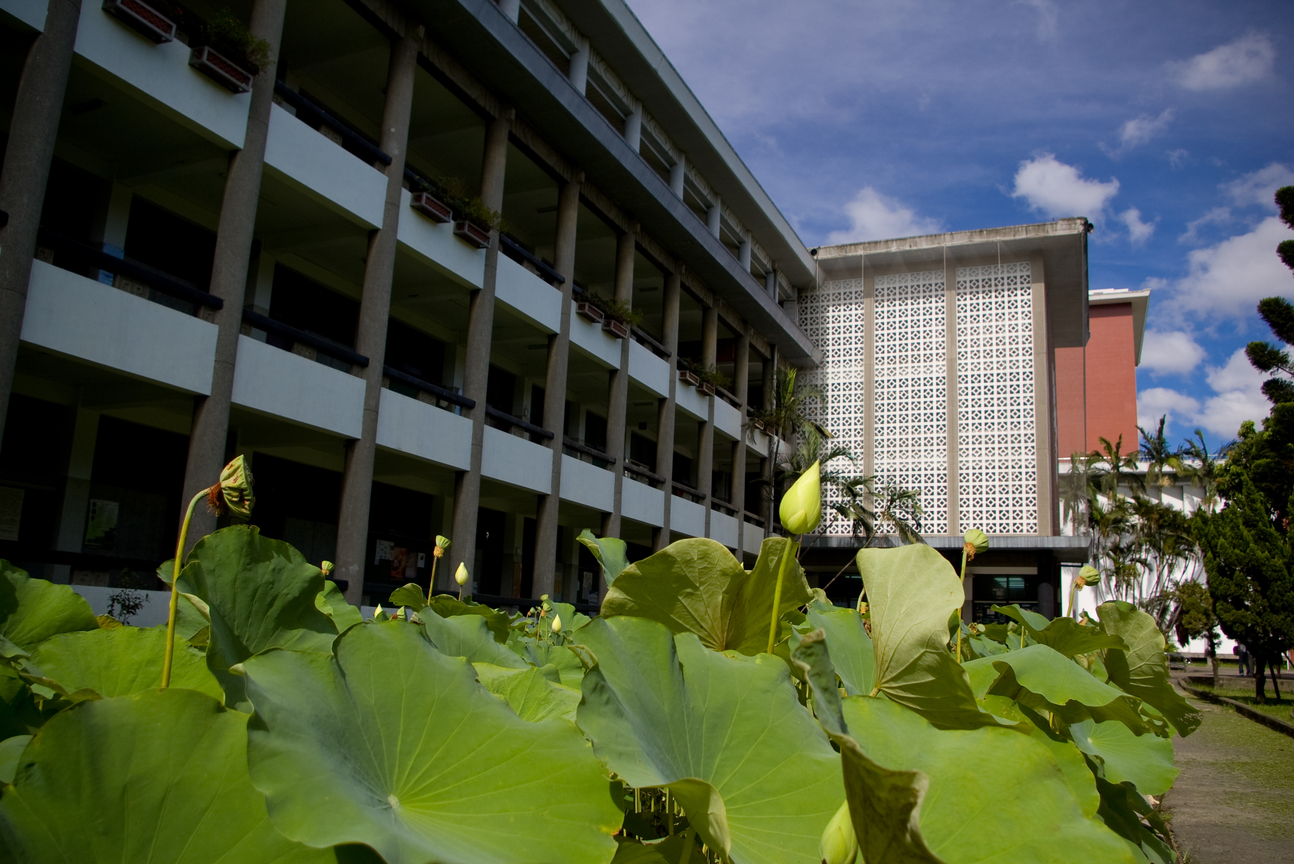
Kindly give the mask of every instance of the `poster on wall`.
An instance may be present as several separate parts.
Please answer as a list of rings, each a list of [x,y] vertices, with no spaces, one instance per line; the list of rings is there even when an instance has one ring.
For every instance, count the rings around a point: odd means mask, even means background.
[[[0,487],[0,540],[18,541],[19,536],[22,508],[25,490],[12,487]]]
[[[85,538],[85,546],[97,549],[112,550],[115,544],[115,533],[118,523],[120,502],[91,498]]]

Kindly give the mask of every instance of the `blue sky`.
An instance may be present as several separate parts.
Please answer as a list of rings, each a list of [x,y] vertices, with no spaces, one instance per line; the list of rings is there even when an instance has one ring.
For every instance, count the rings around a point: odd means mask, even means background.
[[[1274,255],[1277,243],[1294,235],[1275,218],[1274,189],[1294,183],[1294,5],[1276,2],[1088,2],[952,0],[629,0],[632,7],[808,246],[1087,216],[1098,225],[1090,243],[1090,288],[1153,288],[1138,388],[1143,426],[1167,413],[1169,435],[1178,441],[1200,426],[1212,444],[1233,438],[1241,420],[1266,416],[1260,376],[1239,353],[1250,339],[1272,339],[1254,308],[1259,298],[1276,295],[1294,298],[1294,277]]]

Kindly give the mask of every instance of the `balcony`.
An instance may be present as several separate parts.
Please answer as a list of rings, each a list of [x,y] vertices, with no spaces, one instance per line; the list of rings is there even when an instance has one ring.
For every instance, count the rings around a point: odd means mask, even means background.
[[[622,494],[622,515],[626,518],[657,527],[662,527],[664,523],[664,491],[634,479],[626,475],[623,481]]]
[[[378,421],[377,442],[379,446],[410,455],[422,460],[458,470],[470,470],[471,456],[471,420],[438,408],[421,401],[389,390],[382,390]]]
[[[412,194],[407,189],[402,191],[402,209],[398,227],[398,241],[408,250],[424,261],[466,287],[473,288],[482,288],[486,251],[474,248],[454,237],[452,222],[439,223],[411,211]]]
[[[562,295],[543,279],[509,257],[500,255],[497,262],[496,289],[496,300],[512,309],[522,318],[546,333],[556,333],[560,328],[560,311]]]
[[[543,494],[550,494],[553,451],[544,446],[490,426],[486,426],[482,459],[482,475],[505,484]]]
[[[705,537],[705,509],[703,505],[676,495],[671,502],[671,512],[670,527],[672,532],[694,537]]]
[[[387,180],[384,174],[348,152],[345,148],[320,134],[280,105],[274,104],[271,108],[265,163],[293,186],[322,204],[367,228],[381,227],[385,201]]]
[[[631,378],[659,397],[664,398],[668,396],[669,374],[669,363],[657,355],[638,341],[630,341],[629,366]]]
[[[277,348],[245,335],[240,334],[233,390],[233,402],[249,409],[334,433],[346,438],[359,439],[361,432],[365,384],[363,379],[319,363],[298,354]]]
[[[732,549],[736,549],[738,545],[738,521],[735,517],[713,508],[710,514],[710,537],[716,541]]]
[[[621,341],[609,335],[597,324],[591,322],[576,314],[574,307],[576,301],[572,300],[571,319],[571,342],[607,366],[618,369],[620,365],[621,351]]]
[[[612,512],[614,505],[614,474],[606,469],[587,463],[568,455],[563,454],[562,459],[561,488],[561,498],[603,512]]]

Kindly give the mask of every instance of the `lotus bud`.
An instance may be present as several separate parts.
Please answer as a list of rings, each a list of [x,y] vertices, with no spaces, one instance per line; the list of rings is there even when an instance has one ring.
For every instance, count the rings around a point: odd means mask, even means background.
[[[559,614],[555,615],[551,625],[551,629],[554,634],[560,634],[562,630],[562,622]]]
[[[858,852],[858,844],[847,801],[837,810],[820,838],[820,857],[823,864],[851,864],[856,860]]]
[[[375,618],[384,614],[384,611],[380,603],[375,607]]]
[[[334,568],[333,562],[325,560],[321,562],[320,569],[325,577],[330,577]]]
[[[819,462],[815,462],[792,486],[783,497],[779,509],[780,520],[787,531],[794,536],[811,532],[819,525],[821,518],[821,487]]]
[[[450,540],[442,535],[437,535],[435,539],[435,544],[432,552],[433,558],[438,559],[442,558],[451,544]]]
[[[1100,578],[1100,574],[1098,570],[1090,565],[1083,565],[1075,582],[1077,588],[1080,589],[1088,585],[1094,585],[1099,583]]]
[[[454,577],[457,584],[461,586],[465,585],[470,579],[469,573],[464,563],[460,562],[459,566]]]
[[[964,546],[963,548],[967,555],[968,559],[972,559],[978,554],[985,552],[989,547],[989,541],[987,536],[981,529],[970,529],[964,533]]]
[[[254,497],[252,493],[253,478],[244,456],[240,455],[225,466],[221,473],[219,482],[210,488],[208,495],[208,502],[211,509],[218,514],[228,511],[233,515],[243,519],[248,519],[254,504]]]

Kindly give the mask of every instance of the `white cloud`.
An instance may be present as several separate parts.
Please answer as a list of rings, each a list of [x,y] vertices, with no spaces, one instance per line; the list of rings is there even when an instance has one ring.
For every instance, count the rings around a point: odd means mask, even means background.
[[[1079,169],[1058,161],[1053,154],[1045,153],[1038,157],[1021,163],[1014,179],[1015,185],[1012,197],[1024,197],[1031,207],[1052,218],[1084,216],[1095,222],[1101,219],[1108,201],[1119,191],[1119,181],[1113,178],[1107,182],[1083,178]]]
[[[1210,210],[1197,219],[1188,223],[1187,230],[1178,238],[1178,242],[1194,244],[1199,242],[1198,230],[1202,227],[1212,224],[1223,225],[1232,222],[1232,217],[1230,209],[1225,207],[1218,207]]]
[[[1125,122],[1120,129],[1120,140],[1119,147],[1117,152],[1121,153],[1148,142],[1162,133],[1172,119],[1173,113],[1172,108],[1164,110],[1158,117],[1143,115]]]
[[[1290,274],[1275,253],[1276,246],[1283,240],[1294,238],[1294,234],[1275,215],[1264,220],[1248,233],[1231,237],[1211,246],[1189,252],[1189,273],[1172,285],[1173,301],[1170,314],[1183,317],[1196,313],[1214,318],[1252,316],[1258,301],[1264,297],[1287,295],[1290,290]]]
[[[870,186],[865,186],[843,209],[851,221],[848,229],[831,232],[826,239],[827,244],[854,243],[875,240],[917,236],[936,233],[944,229],[942,223],[937,219],[918,216],[914,211],[897,200],[881,194]]]
[[[1173,64],[1180,85],[1192,90],[1214,90],[1227,89],[1261,79],[1271,74],[1276,53],[1274,45],[1267,35],[1255,32],[1250,32],[1232,42],[1196,56],[1185,62]]]
[[[1134,207],[1122,212],[1119,217],[1128,229],[1130,238],[1133,245],[1142,245],[1154,232],[1158,220],[1148,223],[1142,221],[1140,211]]]
[[[1140,367],[1155,373],[1170,374],[1185,374],[1191,372],[1204,359],[1205,351],[1188,332],[1180,331],[1163,331],[1151,329],[1144,333]]]
[[[1037,10],[1039,17],[1037,28],[1038,38],[1045,40],[1054,37],[1057,31],[1058,8],[1054,0],[1019,0],[1022,4],[1030,6]]]
[[[1179,422],[1190,424],[1200,411],[1200,404],[1198,400],[1169,388],[1158,387],[1145,389],[1139,393],[1137,399],[1138,425],[1147,428],[1155,426],[1161,416],[1166,416],[1168,425],[1172,426]]]
[[[1220,188],[1229,195],[1237,206],[1249,206],[1254,205],[1274,207],[1273,197],[1276,190],[1284,186],[1294,185],[1294,171],[1285,164],[1274,162],[1261,169],[1246,174],[1228,183],[1221,184]]]
[[[1170,167],[1175,170],[1183,166],[1186,160],[1190,155],[1187,149],[1177,148],[1166,152],[1169,160]]]
[[[1243,348],[1238,348],[1228,359],[1224,366],[1207,366],[1206,381],[1217,393],[1242,392],[1262,398],[1261,386],[1268,376],[1253,367],[1247,357]]]

